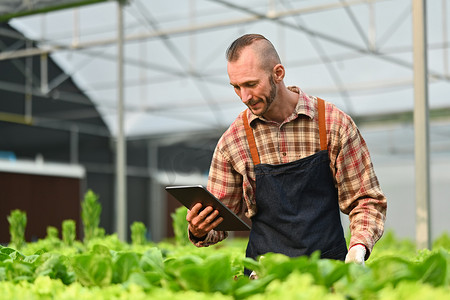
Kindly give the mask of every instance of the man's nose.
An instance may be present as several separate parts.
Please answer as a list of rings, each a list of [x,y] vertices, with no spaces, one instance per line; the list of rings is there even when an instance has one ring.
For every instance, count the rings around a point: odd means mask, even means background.
[[[241,88],[241,100],[245,103],[246,103],[252,99],[252,94],[248,91],[250,90],[246,89]]]

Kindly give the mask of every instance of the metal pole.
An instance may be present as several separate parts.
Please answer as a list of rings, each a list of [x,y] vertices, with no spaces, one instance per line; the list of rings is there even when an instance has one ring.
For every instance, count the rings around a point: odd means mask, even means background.
[[[70,160],[71,164],[78,164],[79,162],[79,131],[77,126],[72,124],[70,132]]]
[[[443,43],[444,45],[448,45],[448,32],[447,27],[448,29],[447,22],[448,15],[447,8],[447,3],[446,5],[447,0],[442,0],[442,21]],[[449,75],[449,69],[448,56],[449,50],[448,52],[448,47],[444,47],[446,48],[443,48],[443,59],[444,71],[444,75]]]
[[[413,15],[413,34],[414,86],[414,120],[415,142],[415,172],[416,194],[416,244],[418,249],[427,248],[431,248],[430,203],[430,178],[429,155],[429,137],[428,102],[427,58],[426,19],[426,0],[413,0],[413,5],[412,9]]]
[[[47,53],[43,53],[40,57],[41,69],[40,75],[41,85],[41,93],[45,95],[47,94],[49,89],[48,82],[48,55]]]
[[[25,122],[30,123],[32,119],[32,105],[33,105],[32,101],[33,95],[32,96],[33,86],[33,56],[32,58],[31,56],[26,58],[25,67],[25,103],[24,108],[25,108],[24,112]],[[27,49],[32,47],[32,41],[27,39],[26,42],[26,47]]]
[[[148,165],[150,186],[150,190],[149,213],[148,211],[151,237],[154,242],[158,242],[162,240],[166,235],[167,228],[166,223],[167,201],[163,198],[168,196],[163,194],[161,190],[161,185],[158,180],[157,176],[158,172],[158,141],[148,141]]]
[[[126,148],[124,130],[124,58],[123,49],[124,35],[123,12],[123,5],[122,1],[118,1],[118,39],[117,43],[118,55],[117,61],[118,69],[118,96],[117,119],[118,123],[116,153],[116,228],[119,239],[126,241],[127,239],[127,214],[126,191]]]

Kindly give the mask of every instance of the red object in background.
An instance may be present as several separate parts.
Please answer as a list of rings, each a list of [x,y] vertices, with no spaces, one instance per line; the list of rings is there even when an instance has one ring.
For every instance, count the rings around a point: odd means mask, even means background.
[[[27,242],[46,237],[46,231],[48,226],[53,226],[58,228],[61,238],[61,230],[62,222],[67,219],[71,219],[76,222],[77,234],[77,239],[80,239],[81,219],[80,215],[81,211],[81,179],[77,178],[14,173],[0,172],[0,244],[7,244],[10,242],[9,225],[7,218],[13,209],[19,209],[27,213],[27,224],[25,232],[25,238]]]

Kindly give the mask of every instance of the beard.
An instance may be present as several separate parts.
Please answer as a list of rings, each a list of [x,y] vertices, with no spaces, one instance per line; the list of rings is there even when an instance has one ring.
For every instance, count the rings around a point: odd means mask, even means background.
[[[265,100],[260,98],[258,99],[252,99],[249,103],[249,107],[259,102],[265,102],[265,106],[263,111],[259,113],[255,113],[250,107],[250,109],[254,114],[258,116],[262,116],[267,112],[274,101],[277,93],[277,89],[276,85],[272,76],[269,76],[268,81],[269,79],[270,87],[269,96],[265,98]]]

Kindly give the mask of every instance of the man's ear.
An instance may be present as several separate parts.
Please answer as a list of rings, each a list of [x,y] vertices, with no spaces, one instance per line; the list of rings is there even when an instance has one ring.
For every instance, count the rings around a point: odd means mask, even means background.
[[[282,64],[278,64],[274,66],[273,71],[273,76],[275,83],[277,83],[281,82],[284,78],[285,74],[285,70],[283,65]]]

